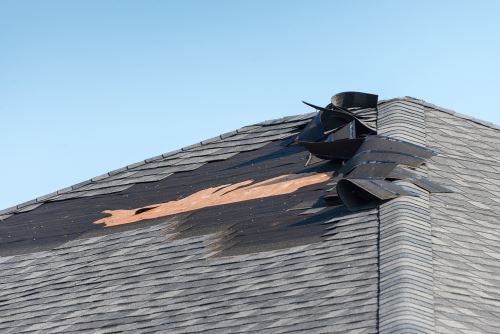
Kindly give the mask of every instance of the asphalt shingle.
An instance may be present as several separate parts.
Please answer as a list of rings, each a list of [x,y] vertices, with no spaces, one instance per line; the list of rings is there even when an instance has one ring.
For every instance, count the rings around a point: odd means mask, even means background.
[[[236,253],[224,253],[238,234],[230,229],[187,234],[179,233],[179,219],[165,217],[150,224],[102,235],[84,234],[45,250],[0,257],[0,332],[11,333],[110,333],[123,332],[146,333],[448,333],[500,333],[500,230],[498,221],[500,197],[500,127],[452,112],[413,98],[401,98],[381,102],[378,108],[357,111],[376,126],[378,134],[434,149],[439,153],[425,165],[412,171],[451,189],[452,193],[432,194],[408,182],[397,181],[399,185],[419,195],[399,197],[371,210],[339,215],[315,206],[316,201],[295,202],[289,209],[312,228],[321,227],[322,236],[299,245],[291,244],[281,249],[259,250]],[[178,150],[153,157],[0,212],[0,234],[11,219],[44,209],[50,214],[52,209],[45,203],[116,194],[129,195],[130,187],[164,181],[170,182],[178,176],[237,157],[242,153],[266,148],[269,143],[291,138],[315,114],[305,114],[268,121],[245,127]],[[68,222],[54,228],[57,233],[65,234],[75,211],[68,211]],[[36,230],[21,219],[17,227],[36,237]],[[197,215],[199,229],[217,216]],[[192,187],[196,180],[178,180],[181,185]],[[134,191],[160,191],[145,187]],[[265,237],[256,233],[254,243]]]
[[[224,330],[232,332],[245,331],[252,324],[255,331],[284,332],[313,329],[325,331],[328,320],[338,328],[357,328],[356,323],[366,321],[372,325],[376,316],[377,276],[377,238],[356,242],[342,231],[323,242],[282,250],[224,258],[207,258],[207,247],[213,235],[168,241],[168,226],[158,225],[132,233],[128,231],[105,236],[86,239],[84,243],[76,240],[51,251],[38,253],[34,260],[30,254],[2,258],[3,273],[0,283],[2,298],[0,305],[1,329],[19,332],[49,331],[78,332],[99,328],[107,330],[166,331],[175,333]],[[328,224],[341,223],[365,231],[363,224],[377,225],[376,211],[367,215],[375,218],[367,221],[349,219]],[[346,238],[350,239],[349,243],[341,242]]]
[[[442,154],[429,162],[429,176],[451,185],[455,192],[451,194],[431,195],[430,205],[432,224],[436,333],[447,333],[451,331],[466,333],[500,333],[500,314],[496,311],[500,305],[500,265],[498,264],[500,231],[498,199],[499,199],[498,171],[494,172],[500,160],[500,149],[492,144],[499,141],[499,129],[483,122],[457,116],[431,106],[426,106],[427,142],[429,147],[439,150]]]

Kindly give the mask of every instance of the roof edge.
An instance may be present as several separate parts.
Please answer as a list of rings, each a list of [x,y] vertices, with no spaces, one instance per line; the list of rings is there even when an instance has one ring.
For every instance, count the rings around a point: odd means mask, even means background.
[[[148,163],[153,162],[201,147],[205,145],[217,142],[221,142],[231,137],[244,133],[248,133],[260,128],[281,124],[299,122],[306,120],[316,113],[310,113],[300,114],[273,119],[245,126],[240,128],[220,135],[212,138],[207,139],[191,145],[136,162],[108,172],[75,184],[35,198],[31,200],[0,210],[0,221],[8,218],[13,214],[32,210],[46,202],[60,195],[75,191],[85,186],[115,175],[119,173],[128,171],[134,168]]]
[[[388,103],[396,101],[407,101],[417,103],[423,106],[427,107],[464,119],[468,120],[477,124],[485,126],[496,130],[500,130],[500,125],[487,121],[483,120],[446,108],[433,104],[424,100],[408,96],[400,97],[383,100],[379,101],[379,105],[381,104]]]

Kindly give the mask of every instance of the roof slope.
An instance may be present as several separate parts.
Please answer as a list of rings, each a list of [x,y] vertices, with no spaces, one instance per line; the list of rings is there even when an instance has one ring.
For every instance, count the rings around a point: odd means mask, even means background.
[[[188,198],[190,205],[197,203],[196,193],[224,199],[226,193],[249,195],[248,184],[263,184],[263,189],[279,188],[284,179],[285,188],[311,175],[323,175],[324,165],[303,166],[308,155],[301,147],[289,146],[289,139],[308,123],[313,114],[295,116],[249,126],[186,148],[141,162],[0,212],[0,329],[5,333],[56,332],[72,333],[93,331],[105,333],[121,332],[218,333],[256,332],[271,333],[311,332],[320,333],[432,332],[499,333],[500,314],[497,310],[500,303],[498,224],[500,193],[500,175],[497,161],[500,157],[500,133],[495,126],[461,116],[416,99],[401,98],[379,102],[376,133],[438,150],[440,154],[415,171],[453,190],[452,194],[431,194],[405,181],[396,181],[404,187],[418,193],[420,197],[402,196],[373,209],[350,213],[338,206],[327,210],[316,201],[332,184],[322,180],[298,186],[297,190],[223,201],[208,207],[193,206],[186,212],[182,210]],[[116,215],[119,226],[101,224],[109,214]],[[163,215],[158,210],[172,210]]]
[[[258,124],[108,174],[83,185],[45,197],[42,207],[18,207],[16,213],[10,212],[0,227],[3,233],[0,288],[2,292],[0,303],[1,330],[8,332],[84,332],[97,329],[101,332],[123,331],[187,333],[200,332],[319,332],[344,332],[375,333],[377,328],[378,252],[377,242],[378,226],[377,209],[337,219],[308,220],[314,214],[305,212],[312,204],[304,203],[308,193],[286,199],[288,206],[302,205],[304,215],[297,215],[297,209],[277,211],[279,204],[268,198],[273,205],[271,211],[251,213],[258,220],[293,220],[304,223],[299,239],[291,235],[282,246],[277,245],[276,240],[283,232],[271,234],[272,247],[266,247],[265,239],[257,244],[258,248],[238,247],[236,254],[219,253],[237,240],[245,246],[245,236],[228,239],[218,227],[200,234],[195,231],[213,223],[212,212],[232,215],[226,206],[213,210],[198,211],[187,219],[188,224],[199,224],[192,233],[179,230],[177,218],[164,218],[108,229],[90,222],[94,219],[92,211],[102,210],[103,203],[135,206],[146,205],[158,192],[162,197],[172,189],[197,187],[206,177],[214,183],[230,180],[234,173],[241,180],[247,176],[263,177],[304,168],[306,154],[302,148],[285,148],[284,141],[310,120],[311,113]],[[164,175],[145,184],[117,191],[115,187],[137,181],[137,175],[144,176],[146,171],[148,175]],[[305,238],[304,234],[317,231],[320,226],[320,234],[315,238]],[[248,208],[240,205],[235,208],[240,213]],[[84,216],[83,226],[77,216]]]
[[[429,163],[429,173],[431,177],[453,189],[454,193],[438,196],[431,195],[431,211],[433,243],[434,293],[436,332],[446,333],[451,331],[465,333],[500,333],[500,327],[500,187],[500,130],[449,114],[437,109],[426,107],[427,140],[429,146],[443,152]]]
[[[0,315],[0,331],[5,333],[42,332],[54,332],[73,333],[99,329],[105,333],[117,331],[187,333],[230,333],[245,332],[266,333],[315,332],[320,333],[333,332],[344,333],[349,330],[365,333],[376,333],[377,291],[377,242],[376,233],[378,222],[375,212],[364,218],[345,222],[343,230],[322,242],[273,251],[227,257],[210,257],[210,243],[214,243],[212,235],[168,241],[167,227],[161,225],[82,240],[75,240],[54,250],[10,257],[0,259],[2,269]]]

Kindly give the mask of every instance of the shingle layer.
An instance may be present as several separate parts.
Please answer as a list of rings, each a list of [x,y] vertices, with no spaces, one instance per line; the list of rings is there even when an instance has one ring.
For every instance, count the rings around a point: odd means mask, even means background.
[[[210,246],[216,239],[213,235],[172,240],[167,224],[70,242],[51,251],[0,258],[2,273],[0,280],[0,333],[80,333],[89,332],[110,333],[124,331],[145,333],[152,332],[185,333],[237,333],[241,332],[270,333],[348,333],[376,333],[378,248],[377,243],[378,220],[376,210],[326,224],[327,232],[323,242],[276,251],[227,257],[211,257]]]
[[[500,333],[500,139],[500,130],[487,125],[479,124],[474,120],[468,120],[427,105],[426,112],[427,145],[442,152],[428,164],[429,176],[455,192],[450,194],[431,195],[431,210],[433,245],[434,285],[436,324],[436,333]]]
[[[198,211],[185,220],[180,216],[161,217],[129,229],[89,231],[39,250],[34,248],[25,254],[0,256],[0,333],[151,333],[500,333],[500,128],[409,98],[383,101],[378,107],[377,133],[434,149],[440,153],[415,172],[453,190],[450,194],[431,194],[404,181],[396,181],[405,188],[419,193],[419,197],[402,196],[375,209],[351,214],[315,206],[315,198],[296,203],[285,212],[293,212],[299,231],[314,232],[304,243],[285,243],[284,249],[252,247],[255,240],[247,232],[234,237],[227,221],[222,224],[217,218],[218,211]],[[9,243],[8,231],[18,228],[23,234],[37,236],[37,217],[58,217],[57,225],[46,219],[40,228],[49,227],[64,234],[78,218],[74,215],[66,222],[60,209],[74,205],[75,212],[91,198],[101,204],[104,195],[119,201],[128,198],[130,209],[147,205],[148,196],[132,197],[143,192],[165,191],[158,185],[168,182],[174,188],[182,184],[180,175],[197,172],[212,176],[221,165],[223,178],[229,181],[232,174],[246,178],[253,172],[242,168],[267,159],[279,159],[279,166],[303,166],[303,161],[290,161],[302,153],[279,142],[297,132],[313,115],[307,114],[252,125],[182,149],[137,163],[0,212],[0,242]],[[267,213],[255,216],[261,219],[252,233],[268,241],[274,222],[277,207],[268,199]],[[245,252],[229,252],[238,240],[245,240]],[[255,202],[249,206],[263,209],[266,205]],[[235,206],[231,212],[249,212]],[[264,222],[269,222],[270,229],[258,227]],[[212,226],[223,228],[196,231]],[[145,202],[136,204],[137,197]]]
[[[88,235],[60,244],[50,245],[54,249],[0,257],[0,320],[0,332],[13,333],[71,333],[88,332],[111,333],[115,332],[222,333],[254,332],[259,333],[373,333],[377,332],[378,288],[378,212],[373,210],[340,217],[316,212],[312,206],[318,198],[313,198],[313,202],[305,205],[309,210],[292,212],[303,231],[315,229],[321,232],[319,237],[302,246],[291,245],[282,250],[254,251],[240,255],[226,256],[219,250],[229,248],[235,239],[227,239],[225,232],[197,234],[178,232],[182,217],[168,218],[131,229],[92,237]],[[170,174],[193,170],[213,161],[229,159],[242,152],[260,149],[264,156],[249,161],[236,159],[237,166],[251,166],[259,160],[281,159],[274,151],[262,151],[261,147],[288,137],[310,118],[309,114],[260,123],[163,156],[147,160],[107,174],[43,199],[51,202],[64,200],[66,205],[50,203],[37,210],[16,214],[2,223],[11,230],[37,220],[37,214],[63,216],[81,211],[83,203],[70,210],[71,203],[82,203],[92,196],[101,204],[105,195],[119,201],[121,196],[134,197],[123,190],[119,194],[107,195],[118,187],[129,187],[137,183],[150,182],[157,185],[176,178]],[[202,210],[190,216],[198,229],[215,224],[219,210],[215,209],[204,216]],[[62,233],[75,222],[49,220],[40,225]],[[232,164],[221,165],[229,183],[231,174],[239,175],[247,171]],[[140,185],[133,192],[157,192],[163,189]],[[302,167],[305,161],[297,160],[292,163]],[[278,162],[291,167],[292,161]],[[271,218],[268,223],[273,226],[277,225]],[[207,175],[214,175],[212,168]]]

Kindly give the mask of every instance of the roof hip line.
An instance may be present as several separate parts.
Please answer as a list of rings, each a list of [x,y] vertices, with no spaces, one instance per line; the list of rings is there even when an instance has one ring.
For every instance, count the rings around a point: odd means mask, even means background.
[[[420,195],[419,197],[404,196],[380,205],[379,214],[380,223],[379,242],[379,330],[381,334],[397,332],[414,331],[424,333],[431,333],[435,330],[433,286],[433,273],[431,227],[429,203],[429,193],[408,182],[400,182],[399,184]],[[378,108],[378,134],[387,136],[422,146],[426,146],[425,123],[425,109],[421,103],[406,99],[397,99],[383,102]],[[426,175],[427,171],[425,165],[418,168],[419,172]],[[415,130],[415,124],[420,124],[420,129]],[[425,247],[419,247],[423,242]]]

